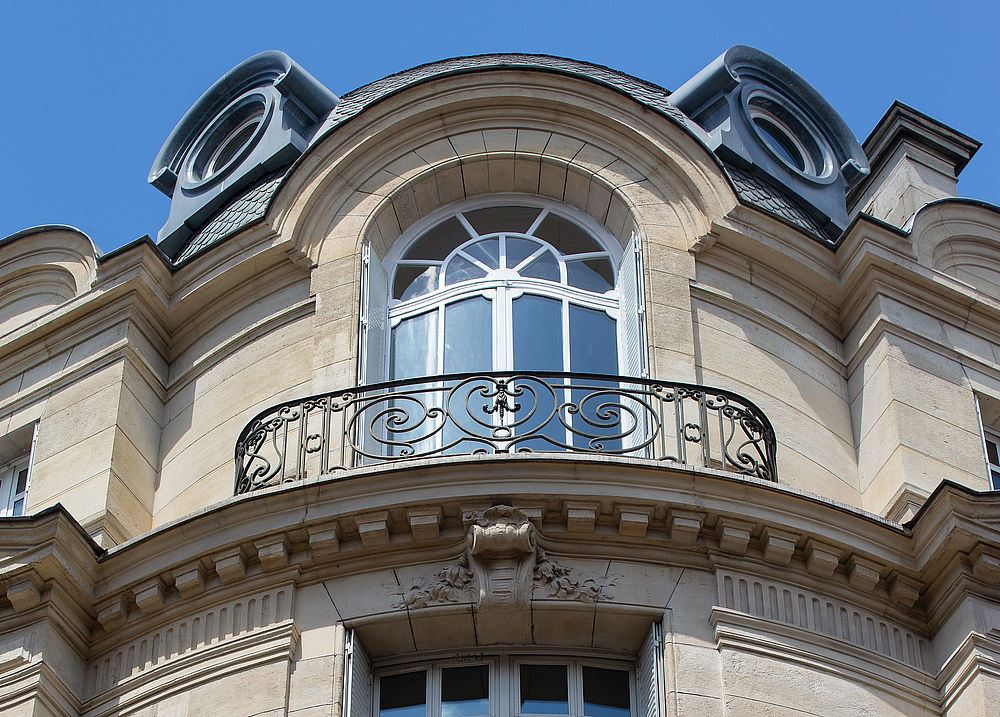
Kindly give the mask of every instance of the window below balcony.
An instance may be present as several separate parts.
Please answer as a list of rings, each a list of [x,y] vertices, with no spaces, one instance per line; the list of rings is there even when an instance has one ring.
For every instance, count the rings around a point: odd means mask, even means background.
[[[986,450],[988,474],[991,490],[1000,490],[1000,436],[994,433],[986,432],[984,438]]]
[[[380,717],[503,717],[518,715],[556,715],[568,717],[629,717],[634,714],[635,701],[633,678],[629,663],[512,656],[499,656],[472,661],[450,662],[383,672],[377,679],[376,714]]]
[[[0,517],[19,516],[24,514],[28,487],[29,469],[29,456],[26,455],[0,468]]]

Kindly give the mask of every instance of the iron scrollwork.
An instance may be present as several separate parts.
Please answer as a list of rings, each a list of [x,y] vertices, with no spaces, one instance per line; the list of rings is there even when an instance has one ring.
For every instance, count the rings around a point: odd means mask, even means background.
[[[347,389],[280,404],[259,414],[244,428],[236,444],[236,494],[355,467],[450,455],[569,452],[627,456],[710,467],[772,481],[776,480],[775,435],[769,420],[751,401],[721,389],[620,376],[551,372],[515,373],[498,372],[403,380]]]

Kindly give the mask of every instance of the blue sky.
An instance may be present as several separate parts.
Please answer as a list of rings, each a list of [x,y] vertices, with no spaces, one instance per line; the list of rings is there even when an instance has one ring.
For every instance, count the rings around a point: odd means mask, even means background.
[[[0,130],[0,238],[25,227],[46,223],[67,223],[85,230],[105,252],[144,234],[154,236],[167,215],[167,198],[145,183],[149,167],[162,141],[193,101],[232,65],[261,50],[282,48],[338,95],[384,75],[428,61],[457,55],[499,51],[545,52],[605,64],[674,89],[733,43],[751,44],[773,54],[804,76],[837,108],[861,140],[896,97],[985,143],[961,177],[959,193],[1000,204],[1000,96],[996,81],[1000,2],[761,1],[749,2],[519,2],[269,2],[42,2],[0,2],[0,43],[8,67]]]

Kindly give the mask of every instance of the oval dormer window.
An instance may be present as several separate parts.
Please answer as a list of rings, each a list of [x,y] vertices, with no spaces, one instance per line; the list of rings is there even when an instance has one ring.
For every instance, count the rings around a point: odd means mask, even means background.
[[[197,183],[205,181],[219,174],[236,161],[242,158],[254,140],[264,119],[267,107],[265,99],[258,95],[253,95],[238,102],[204,133],[193,156],[189,169],[189,178],[191,182]]]
[[[792,106],[766,94],[755,94],[748,101],[749,116],[756,133],[770,152],[786,165],[800,173],[815,178],[827,177],[833,167],[832,154],[824,141],[806,118]]]

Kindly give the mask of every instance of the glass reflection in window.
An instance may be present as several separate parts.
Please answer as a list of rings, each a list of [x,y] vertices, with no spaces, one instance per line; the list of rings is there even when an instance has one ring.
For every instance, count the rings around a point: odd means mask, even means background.
[[[585,717],[629,717],[631,708],[629,684],[629,674],[624,671],[585,666],[582,668],[583,686],[584,710]]]
[[[379,717],[426,717],[427,713],[426,704],[426,671],[419,671],[388,676],[381,678],[379,696]]]
[[[489,667],[484,665],[466,667],[444,668],[441,672],[441,691],[442,717],[485,717],[490,714],[489,697]]]
[[[555,715],[569,715],[569,706],[567,669],[564,665],[520,664],[520,714]]]

